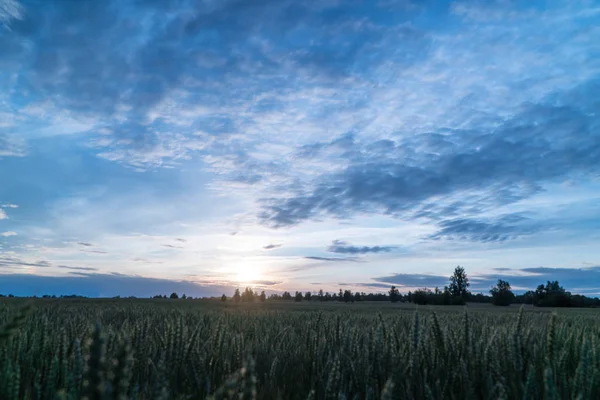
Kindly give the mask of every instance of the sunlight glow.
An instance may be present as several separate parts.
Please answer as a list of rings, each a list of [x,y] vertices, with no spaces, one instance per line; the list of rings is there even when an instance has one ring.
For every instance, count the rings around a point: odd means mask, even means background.
[[[241,283],[251,283],[262,279],[262,268],[258,265],[247,264],[243,264],[236,268],[235,280]]]

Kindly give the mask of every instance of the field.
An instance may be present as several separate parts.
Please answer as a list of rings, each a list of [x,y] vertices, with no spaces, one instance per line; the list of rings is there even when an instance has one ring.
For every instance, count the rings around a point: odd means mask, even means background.
[[[0,303],[0,399],[202,399],[206,398],[283,399],[600,399],[600,311],[593,309],[556,310],[510,307],[502,308],[485,305],[419,307],[409,304],[374,303],[348,304],[276,302],[240,304],[192,300],[165,300],[3,299]]]

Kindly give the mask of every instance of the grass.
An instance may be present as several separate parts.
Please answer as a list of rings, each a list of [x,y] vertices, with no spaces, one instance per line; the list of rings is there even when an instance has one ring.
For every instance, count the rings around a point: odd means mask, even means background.
[[[122,300],[47,299],[30,302],[26,310],[22,299],[3,299],[0,306],[0,373],[0,399],[202,399],[206,398],[281,399],[499,399],[600,399],[600,313],[594,309],[553,311],[545,309],[509,307],[503,308],[487,305],[416,307],[412,304],[370,303],[351,304],[275,302],[240,304],[190,300]]]

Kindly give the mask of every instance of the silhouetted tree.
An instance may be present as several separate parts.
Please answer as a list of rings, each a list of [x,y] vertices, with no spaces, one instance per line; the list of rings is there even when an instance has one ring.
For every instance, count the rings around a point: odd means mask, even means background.
[[[266,300],[266,296],[265,291],[261,291],[261,293],[259,297],[260,301],[260,302],[264,302]]]
[[[428,303],[431,292],[429,289],[425,288],[421,289],[419,289],[414,291],[411,296],[412,300],[413,303],[421,305],[424,305]]]
[[[449,290],[453,298],[453,303],[458,304],[464,304],[468,296],[468,288],[470,285],[467,275],[464,268],[458,265],[455,269],[453,274],[450,278]]]
[[[170,296],[170,299],[177,299],[180,297],[176,294],[178,293],[173,292]]]
[[[522,294],[515,297],[515,303],[522,304],[533,304],[533,300],[535,293],[535,292],[530,290]]]
[[[362,297],[361,293],[357,292],[355,292],[354,295],[354,301],[358,302],[362,301]]]
[[[392,303],[397,303],[395,302],[399,301],[400,295],[399,290],[394,286],[392,286],[389,292],[389,296],[390,300]]]
[[[508,306],[514,301],[515,297],[514,293],[511,290],[511,285],[506,281],[499,279],[495,287],[489,290],[492,297],[492,303],[497,306]]]
[[[337,296],[337,300],[340,302],[343,302],[344,300],[344,293],[342,289],[340,288]]]
[[[247,287],[241,296],[242,298],[242,302],[253,302],[254,300],[254,293],[252,289],[248,287]]]
[[[533,297],[533,303],[535,306],[548,307],[569,307],[571,304],[570,300],[571,294],[566,292],[564,288],[560,286],[558,281],[547,281],[546,285],[540,284],[536,290]]]
[[[304,296],[304,298],[306,301],[310,301],[312,297],[312,295],[310,291],[307,291]]]
[[[187,299],[187,297],[185,293],[181,296],[181,299]]]
[[[323,301],[325,300],[323,291],[324,290],[320,289],[318,295],[318,297],[319,301]]]
[[[291,300],[292,298],[291,294],[289,292],[285,291],[284,291],[282,295],[282,299],[285,300]]]
[[[241,301],[241,297],[240,290],[238,289],[236,289],[234,294],[233,297],[234,302],[236,302],[237,303]]]
[[[224,302],[228,301],[227,300],[227,297],[224,293],[221,297],[221,301]]]
[[[343,300],[345,303],[352,302],[354,301],[352,293],[350,290],[345,290],[343,293]]]
[[[295,296],[295,302],[301,302],[303,298],[302,293],[298,291],[296,291]]]

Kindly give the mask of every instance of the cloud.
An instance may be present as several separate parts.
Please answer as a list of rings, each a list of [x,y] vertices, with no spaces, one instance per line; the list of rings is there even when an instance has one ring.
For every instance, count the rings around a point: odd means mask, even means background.
[[[0,159],[3,157],[22,157],[26,155],[26,146],[22,140],[11,135],[6,134],[2,132],[0,127]],[[1,26],[1,20],[0,23]]]
[[[449,277],[435,275],[419,274],[407,274],[399,273],[387,276],[372,278],[374,281],[383,282],[387,284],[392,284],[400,286],[415,287],[426,287],[430,288],[437,287],[443,287],[449,283]]]
[[[17,236],[17,233],[12,231],[6,231],[8,232],[4,232],[0,234],[0,236],[7,237],[13,236]]]
[[[62,269],[72,270],[85,271],[98,271],[98,269],[97,268],[89,267],[77,267],[61,265],[58,265],[57,268]]]
[[[47,261],[28,262],[15,257],[9,256],[4,256],[0,255],[0,268],[7,268],[12,269],[26,267],[38,267],[45,268],[53,266]]]
[[[0,209],[0,220],[7,219],[8,219],[8,217],[6,213],[5,214],[4,210]]]
[[[169,244],[162,244],[163,247],[166,247],[176,249],[183,249],[183,247],[181,246],[177,246]]]
[[[533,290],[539,285],[556,279],[565,289],[574,293],[591,293],[595,295],[600,295],[600,266],[584,268],[566,268],[532,267],[516,269],[500,268],[495,268],[493,273],[469,275],[471,282],[470,291],[475,292],[486,292],[500,279],[507,280],[512,286],[515,292],[522,292],[528,290]],[[378,283],[394,284],[400,286],[415,288],[424,287],[431,288],[438,287],[442,288],[449,283],[449,277],[436,275],[399,273],[381,277],[371,278]]]
[[[92,243],[84,242],[78,242],[79,245],[86,247],[92,247],[93,245]]]
[[[22,19],[23,15],[23,7],[15,0],[0,0],[0,27],[5,28],[9,28],[9,25],[12,19]]]
[[[17,208],[20,206],[13,204],[2,204],[4,205],[0,205],[1,208]]]
[[[102,254],[108,254],[108,252],[103,250],[88,250],[82,249],[81,252],[89,253]]]
[[[447,206],[452,205],[450,216],[458,214],[475,215],[528,198],[541,192],[545,184],[565,182],[575,176],[585,179],[599,172],[600,137],[595,127],[600,121],[600,116],[589,113],[595,101],[591,97],[575,95],[584,90],[600,90],[598,82],[591,82],[544,103],[523,105],[519,113],[492,128],[475,128],[467,130],[445,129],[439,133],[419,132],[386,143],[385,154],[373,142],[347,137],[342,158],[345,169],[324,174],[284,196],[265,199],[263,209],[259,216],[265,224],[276,228],[295,225],[308,220],[318,220],[326,216],[345,218],[361,213],[378,213],[411,220],[421,219],[436,221],[447,217]],[[486,229],[495,234],[493,227],[471,221],[469,226],[485,235]],[[459,227],[460,221],[444,223],[441,234]],[[518,233],[505,226],[499,237],[509,237]],[[322,144],[322,149],[338,145],[334,142]],[[467,221],[462,221],[462,227],[467,228]]]
[[[479,219],[460,218],[444,220],[438,223],[440,229],[435,233],[426,237],[430,239],[437,240],[445,239],[448,240],[461,240],[486,243],[497,242],[502,242],[538,232],[542,226],[536,226],[531,224],[528,219],[518,214],[512,214],[500,217],[490,221]]]
[[[268,250],[270,250],[281,247],[283,245],[281,244],[271,244],[263,246],[263,249]]]
[[[15,23],[7,42],[7,58],[13,71],[24,65],[32,65],[22,71],[26,84],[40,95],[61,93],[48,99],[41,113],[32,103],[30,114],[41,119],[51,119],[53,108],[68,112],[74,120],[83,120],[73,132],[83,132],[93,136],[91,144],[102,158],[141,169],[170,166],[189,159],[212,141],[201,135],[228,136],[256,123],[254,117],[238,113],[257,97],[253,109],[268,112],[272,107],[272,91],[282,92],[295,90],[299,81],[341,82],[367,72],[376,72],[379,66],[392,62],[405,67],[416,63],[428,49],[431,38],[410,24],[402,11],[388,10],[388,15],[395,14],[395,21],[364,21],[364,9],[357,4],[329,4],[293,3],[270,0],[245,4],[235,1],[208,3],[183,0],[177,8],[148,1],[137,2],[134,8],[122,9],[110,1],[92,5],[87,1],[59,5],[59,13],[49,13],[44,5],[28,8],[22,21]],[[262,174],[245,174],[240,172],[237,178],[247,182],[257,182]],[[402,42],[405,51],[388,52],[383,49]],[[131,18],[148,22],[144,27],[128,24]],[[11,88],[21,89],[19,82],[11,82]],[[115,41],[122,43],[122,48],[114,48]],[[374,5],[369,8],[378,13],[379,8]],[[174,102],[187,106],[173,107]]]
[[[249,285],[266,286],[274,286],[282,283],[281,281],[263,280],[256,280],[252,281],[246,283]]]
[[[394,246],[353,246],[346,242],[338,240],[333,240],[332,245],[327,248],[327,251],[336,253],[347,254],[362,254],[373,253],[390,252],[397,248]]]
[[[85,272],[73,271],[76,275],[72,276],[53,277],[21,274],[0,275],[0,292],[20,296],[45,295],[43,294],[68,295],[72,294],[95,297],[134,296],[147,298],[159,294],[168,295],[173,292],[195,297],[206,296],[219,296],[224,293],[233,293],[235,287],[214,285],[204,285],[192,282],[149,278],[119,274],[97,274]]]
[[[304,259],[319,261],[334,262],[344,262],[348,261],[352,262],[356,262],[359,260],[355,257],[330,257],[310,256],[305,256]]]

